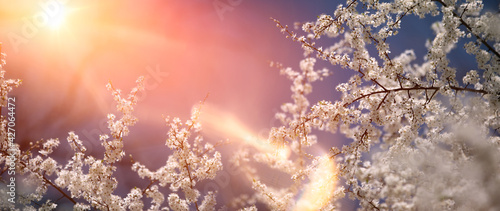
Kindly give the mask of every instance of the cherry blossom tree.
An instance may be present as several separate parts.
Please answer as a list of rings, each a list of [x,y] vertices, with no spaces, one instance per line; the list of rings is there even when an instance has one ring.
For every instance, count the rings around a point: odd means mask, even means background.
[[[57,199],[44,199],[49,187],[71,202],[75,210],[202,210],[229,209],[256,210],[261,207],[273,210],[327,210],[342,209],[341,198],[350,197],[361,210],[491,210],[500,209],[500,145],[500,15],[483,11],[483,3],[479,0],[456,1],[450,0],[398,0],[385,2],[370,0],[348,0],[329,14],[321,14],[315,21],[295,24],[295,30],[273,19],[283,34],[303,47],[305,57],[299,64],[301,70],[295,70],[277,62],[270,63],[291,81],[292,101],[282,105],[276,116],[282,126],[272,128],[265,143],[268,150],[242,149],[231,155],[221,155],[213,144],[203,141],[200,117],[203,112],[203,102],[193,108],[191,119],[184,122],[177,118],[164,117],[169,130],[166,145],[172,152],[164,166],[153,170],[138,162],[133,162],[132,169],[141,178],[149,182],[148,186],[132,188],[126,196],[117,195],[117,165],[125,156],[124,139],[138,119],[132,114],[137,101],[136,95],[143,87],[143,77],[137,79],[137,86],[126,97],[110,83],[106,86],[114,98],[118,114],[107,115],[109,133],[99,136],[105,153],[99,157],[86,153],[85,142],[78,137],[77,132],[69,132],[66,141],[73,151],[72,159],[62,162],[50,156],[60,144],[58,138],[35,142],[27,149],[20,149],[18,145],[9,141],[9,116],[2,116],[0,151],[2,167],[2,179],[9,185],[8,175],[12,162],[16,173],[35,188],[33,192],[20,195],[17,205],[9,202],[8,187],[0,189],[2,208],[15,208],[49,210],[57,208]],[[217,205],[216,192],[201,192],[197,183],[214,178],[222,168],[222,157],[228,158],[242,169],[254,190],[254,194],[235,197],[231,208]],[[408,16],[433,17],[441,19],[430,26],[436,35],[425,44],[427,55],[418,55],[410,48],[397,56],[392,53],[389,40],[406,39],[397,35]],[[340,66],[351,74],[351,78],[335,87],[342,94],[339,100],[328,98],[312,103],[308,97],[313,91],[313,84],[337,73],[331,70]],[[318,155],[311,152],[311,147],[328,142],[317,137],[317,130],[342,134],[351,141],[343,146],[330,146],[327,154]],[[253,163],[261,163],[290,177],[290,184],[284,188],[266,184],[260,177],[262,173]],[[449,53],[456,47],[463,48],[477,64],[477,69],[467,70],[453,67]],[[0,75],[2,108],[8,106],[8,91],[20,84],[20,80],[4,79],[3,68]],[[331,67],[317,68],[318,59],[326,61]],[[335,41],[333,45],[321,46],[324,40]],[[418,57],[424,58],[422,63],[416,63]]]
[[[345,183],[338,186],[329,203],[322,203],[320,208],[327,209],[340,207],[334,201],[343,196],[342,191],[358,201],[360,208],[368,210],[483,210],[499,208],[500,168],[500,118],[499,114],[500,104],[500,15],[482,11],[483,7],[482,1],[398,1],[390,2],[350,0],[344,5],[339,5],[332,15],[320,15],[316,21],[299,24],[307,35],[301,36],[276,20],[276,24],[286,36],[301,44],[307,58],[301,61],[300,71],[295,71],[280,64],[275,65],[293,81],[292,92],[293,103],[282,105],[283,112],[276,115],[285,125],[272,131],[268,140],[281,145],[289,145],[297,155],[295,162],[280,164],[281,168],[289,166],[295,167],[290,173],[295,180],[315,162],[304,168],[304,159],[308,154],[301,149],[319,141],[312,134],[313,129],[335,133],[339,131],[353,141],[340,149],[335,147],[330,148],[330,158],[336,161],[336,176]],[[440,21],[431,26],[436,36],[425,44],[428,51],[422,64],[415,64],[416,56],[413,50],[407,50],[399,55],[391,54],[388,38],[397,36],[401,24],[409,15],[442,17]],[[316,58],[354,72],[349,80],[336,86],[342,94],[341,100],[328,99],[320,101],[311,106],[306,97],[312,90],[312,82],[329,73],[325,69],[315,70]],[[464,49],[477,64],[477,69],[471,70],[456,69],[450,65],[449,53],[460,42],[465,42]],[[318,46],[315,41],[326,38],[337,38],[337,43],[330,46]],[[267,203],[274,207],[279,203],[294,204],[293,200],[276,201],[267,193]],[[279,190],[281,195],[294,194],[293,188]],[[457,80],[457,71],[466,72],[463,78]],[[275,160],[267,160],[268,165],[275,166]],[[266,190],[258,182],[256,190]],[[368,50],[372,44],[377,51]]]

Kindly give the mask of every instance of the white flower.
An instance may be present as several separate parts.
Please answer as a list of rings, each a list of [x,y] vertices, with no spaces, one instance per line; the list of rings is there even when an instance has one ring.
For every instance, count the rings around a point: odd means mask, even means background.
[[[55,172],[57,167],[58,167],[57,162],[53,159],[49,157],[50,158],[45,159],[41,164],[41,169],[43,169],[47,175],[51,175]]]
[[[189,209],[188,205],[185,200],[180,199],[178,195],[175,193],[171,193],[168,197],[168,202],[171,209],[175,211],[188,211]]]
[[[59,140],[57,139],[50,139],[43,143],[43,149],[39,151],[39,153],[45,156],[47,156],[52,153],[54,149],[52,148],[56,148],[59,144]]]

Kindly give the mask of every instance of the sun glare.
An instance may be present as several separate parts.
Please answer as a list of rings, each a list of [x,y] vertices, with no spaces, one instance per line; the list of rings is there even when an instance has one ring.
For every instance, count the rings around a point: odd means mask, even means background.
[[[208,129],[212,133],[224,136],[228,136],[240,141],[247,145],[251,146],[263,153],[278,153],[278,159],[287,159],[290,157],[291,151],[289,147],[285,146],[279,148],[273,145],[266,140],[257,136],[233,115],[227,112],[221,110],[211,105],[204,104],[202,115],[200,116],[204,129]],[[310,178],[310,182],[306,185],[304,190],[300,196],[293,210],[307,211],[311,210],[319,210],[325,206],[333,196],[337,180],[337,174],[334,161],[327,156],[329,155],[323,155],[318,161],[316,169],[312,174]]]
[[[50,28],[55,30],[60,28],[65,22],[66,16],[66,7],[65,9],[64,5],[60,5],[60,9],[59,12],[58,12],[51,17],[50,17],[48,21],[48,25]]]
[[[319,210],[326,205],[333,195],[335,188],[337,179],[336,176],[335,164],[326,154],[320,158],[318,166],[310,178],[310,183],[306,185],[306,187],[295,207],[294,210],[299,211],[306,211]]]
[[[263,153],[274,153],[278,152],[278,159],[286,159],[291,155],[291,150],[287,147],[283,147],[279,148],[270,143],[264,138],[260,137],[254,133],[245,125],[233,115],[227,112],[221,110],[212,105],[205,104],[202,109],[203,111],[201,116],[201,120],[204,125],[205,131],[210,131],[217,134],[226,136],[234,138],[234,140],[240,141],[247,145],[251,146]]]

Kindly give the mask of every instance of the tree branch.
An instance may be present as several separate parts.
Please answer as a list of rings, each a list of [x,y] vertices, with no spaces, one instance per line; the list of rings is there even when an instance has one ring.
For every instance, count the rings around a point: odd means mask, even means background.
[[[416,87],[405,88],[401,88],[389,89],[372,92],[371,93],[362,95],[353,100],[352,102],[343,104],[345,108],[346,107],[359,100],[372,95],[385,93],[387,94],[393,92],[403,91],[418,90],[435,90],[434,94],[432,96],[442,87],[426,87],[414,86]],[[456,91],[466,91],[471,92],[484,94],[488,94],[489,93],[483,90],[479,90],[454,86],[448,86],[452,89]]]
[[[489,44],[482,38],[477,34],[475,34],[469,24],[468,24],[463,20],[461,15],[458,15],[454,10],[453,12],[453,16],[459,19],[462,25],[464,25],[469,31],[471,33],[484,45],[488,48],[489,52],[490,51],[498,57],[499,60],[500,58],[500,53],[498,52]],[[442,0],[433,0],[438,2],[445,7],[449,6],[442,1]]]

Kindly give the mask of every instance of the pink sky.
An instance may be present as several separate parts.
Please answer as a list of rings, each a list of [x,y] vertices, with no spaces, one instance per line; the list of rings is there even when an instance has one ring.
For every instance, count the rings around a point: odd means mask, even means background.
[[[7,53],[7,77],[23,79],[23,85],[13,92],[19,101],[18,111],[19,129],[26,127],[29,139],[57,137],[63,138],[68,130],[78,130],[82,127],[93,127],[88,125],[112,111],[110,93],[104,88],[109,79],[126,93],[133,86],[137,77],[141,75],[148,77],[144,99],[138,104],[137,114],[140,120],[138,127],[151,121],[155,124],[161,124],[161,114],[188,118],[191,107],[210,93],[208,101],[232,112],[237,113],[251,124],[267,123],[281,103],[289,98],[288,83],[275,69],[269,67],[268,62],[274,60],[285,62],[289,58],[300,58],[301,52],[299,46],[284,38],[269,17],[274,9],[272,5],[260,8],[251,8],[259,5],[236,5],[233,10],[224,12],[222,21],[212,4],[194,1],[182,3],[171,1],[153,1],[148,4],[138,4],[134,2],[97,4],[74,0],[66,3],[66,20],[57,30],[43,24],[36,25],[35,19],[44,20],[39,16],[50,15],[42,6],[21,1],[2,6],[1,39],[3,43],[3,52]],[[30,23],[34,23],[35,32],[29,27]],[[22,42],[15,44],[19,37],[23,37]],[[297,59],[289,64],[296,65]],[[262,14],[252,14],[259,10]]]
[[[321,4],[304,7],[305,3],[281,4],[285,1],[271,3],[244,0],[224,11],[215,8],[212,1],[187,1],[157,0],[139,4],[135,1],[109,1],[99,3],[95,1],[69,0],[65,3],[65,18],[58,27],[43,22],[54,10],[59,12],[59,8],[34,4],[28,0],[0,3],[0,40],[3,52],[7,54],[6,77],[23,79],[23,85],[11,92],[17,103],[17,142],[25,146],[30,141],[52,138],[59,138],[63,144],[56,154],[68,158],[68,147],[65,143],[67,132],[75,131],[85,143],[90,153],[102,152],[102,147],[98,141],[98,135],[109,132],[103,123],[108,112],[116,113],[110,92],[104,87],[109,80],[126,95],[141,75],[146,77],[146,89],[134,113],[139,119],[138,124],[132,127],[130,136],[124,138],[126,152],[152,169],[164,164],[166,157],[151,160],[151,156],[164,155],[167,129],[161,115],[177,116],[184,120],[189,117],[192,106],[196,106],[208,94],[207,103],[233,116],[251,132],[260,137],[266,137],[270,128],[280,124],[273,117],[281,104],[290,101],[290,82],[274,68],[269,67],[269,61],[277,61],[296,68],[302,56],[300,45],[285,38],[269,17],[275,17],[290,25],[295,21],[313,20],[324,8]],[[213,143],[225,138],[238,139],[229,134],[207,134],[206,140]],[[234,149],[222,148],[228,153],[223,155],[226,160]],[[322,85],[333,90],[334,84]],[[232,179],[234,188],[241,184]],[[326,90],[327,95],[333,97],[333,91]],[[279,176],[268,176],[275,181]],[[223,194],[232,194],[231,190]]]

